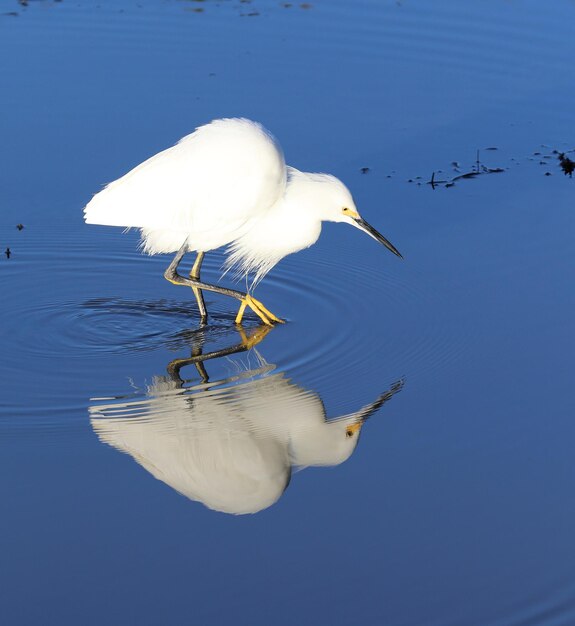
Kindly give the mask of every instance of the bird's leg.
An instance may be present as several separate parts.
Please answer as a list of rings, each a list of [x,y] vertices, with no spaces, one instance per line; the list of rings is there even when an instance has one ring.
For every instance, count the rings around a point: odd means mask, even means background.
[[[240,309],[236,318],[236,323],[240,324],[246,307],[250,307],[257,316],[267,325],[273,325],[274,322],[282,323],[282,321],[274,315],[269,312],[258,300],[254,299],[251,295],[234,290],[205,283],[197,278],[191,278],[187,279],[177,273],[177,269],[180,262],[187,251],[187,243],[184,243],[164,273],[164,277],[173,284],[179,285],[183,285],[203,290],[211,291],[233,297],[240,301]]]
[[[181,278],[177,272],[177,268],[183,257],[187,251],[187,241],[185,241],[168,267],[164,273],[164,277],[169,281],[175,284],[181,284],[176,281],[176,278]]]
[[[201,323],[204,324],[207,319],[207,311],[202,291],[196,287],[191,287],[196,298],[201,319]],[[205,253],[200,251],[197,254],[196,259],[190,273],[190,279],[195,280],[200,280],[200,269]]]

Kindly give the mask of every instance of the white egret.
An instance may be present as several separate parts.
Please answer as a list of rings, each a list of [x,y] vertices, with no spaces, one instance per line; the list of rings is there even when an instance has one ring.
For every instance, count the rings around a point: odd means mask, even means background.
[[[258,123],[245,119],[234,118],[215,120],[181,139],[176,145],[153,156],[96,194],[84,209],[85,222],[95,224],[141,228],[143,250],[150,254],[178,252],[164,275],[173,284],[192,286],[203,322],[208,317],[201,290],[217,292],[237,298],[241,302],[235,323],[240,323],[247,306],[267,325],[282,321],[251,295],[200,281],[200,269],[205,252],[227,245],[229,254],[224,270],[234,269],[238,275],[252,275],[254,287],[275,264],[285,256],[311,246],[319,238],[322,221],[343,222],[361,229],[401,258],[399,251],[359,215],[349,189],[333,175],[302,172],[286,165],[281,148],[272,135]],[[188,279],[178,274],[177,268],[185,253],[198,252]]]
[[[232,378],[187,388],[179,374],[181,367],[237,352],[260,341],[265,334],[256,332],[251,338],[245,338],[238,347],[186,359],[177,359],[168,366],[169,376],[155,377],[147,389],[146,398],[105,404],[97,403],[89,408],[92,427],[100,440],[131,456],[151,474],[191,500],[201,502],[210,509],[233,514],[256,513],[274,504],[288,486],[294,467],[335,466],[347,460],[355,450],[363,423],[403,387],[401,381],[358,411],[328,421],[321,397],[289,380],[284,373],[271,373],[274,367],[260,360],[257,368],[239,372]]]

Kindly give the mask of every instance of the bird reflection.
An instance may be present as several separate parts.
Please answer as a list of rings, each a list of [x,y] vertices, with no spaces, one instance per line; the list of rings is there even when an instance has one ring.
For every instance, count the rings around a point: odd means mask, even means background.
[[[255,349],[249,353],[256,355],[257,363],[254,367],[244,367],[234,376],[211,382],[206,368],[208,362],[255,348],[270,330],[269,326],[256,329],[249,335],[239,328],[241,341],[226,348],[211,352],[202,352],[202,332],[193,336],[196,342],[189,358],[172,360],[167,367],[167,375],[155,377],[147,388],[146,398],[90,406],[91,425],[101,441],[129,454],[151,474],[185,496],[214,510],[234,514],[255,513],[269,507],[279,499],[289,483],[293,469],[311,466],[335,466],[348,459],[356,447],[363,423],[403,387],[401,380],[372,402],[353,413],[328,420],[320,397],[289,380],[283,372],[273,372],[274,366],[266,363]],[[182,379],[182,368],[194,365],[202,383]]]

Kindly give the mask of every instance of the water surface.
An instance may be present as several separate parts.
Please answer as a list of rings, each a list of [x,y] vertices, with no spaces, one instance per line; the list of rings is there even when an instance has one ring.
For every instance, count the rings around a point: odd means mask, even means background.
[[[75,2],[6,2],[0,17],[0,68],[3,84],[0,232],[0,281],[5,299],[0,310],[0,486],[3,496],[0,579],[3,621],[8,624],[341,624],[469,626],[569,625],[575,621],[573,420],[574,182],[561,168],[559,153],[573,156],[574,2],[335,1],[306,4],[259,1]],[[236,303],[208,293],[209,325],[199,329],[193,294],[162,279],[169,257],[142,257],[137,232],[83,225],[81,208],[101,186],[214,117],[245,116],[263,122],[281,141],[288,163],[304,170],[333,172],[348,184],[363,215],[403,252],[403,263],[354,229],[327,224],[317,246],[283,260],[258,288],[257,297],[289,323],[267,332],[250,316],[242,333],[233,324]],[[224,256],[219,252],[206,257],[205,278],[218,280]]]

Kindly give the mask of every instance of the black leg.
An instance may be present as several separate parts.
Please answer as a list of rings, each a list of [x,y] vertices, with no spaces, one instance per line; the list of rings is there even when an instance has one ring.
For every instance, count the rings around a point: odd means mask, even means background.
[[[275,316],[264,307],[262,303],[255,299],[251,295],[234,290],[205,283],[198,279],[191,277],[187,279],[178,274],[177,269],[180,262],[187,251],[187,243],[184,243],[164,273],[164,277],[170,282],[177,285],[183,285],[202,290],[206,290],[236,298],[240,301],[240,308],[235,323],[240,324],[246,307],[250,307],[257,316],[267,325],[272,325],[275,323],[283,323],[283,321]]]

